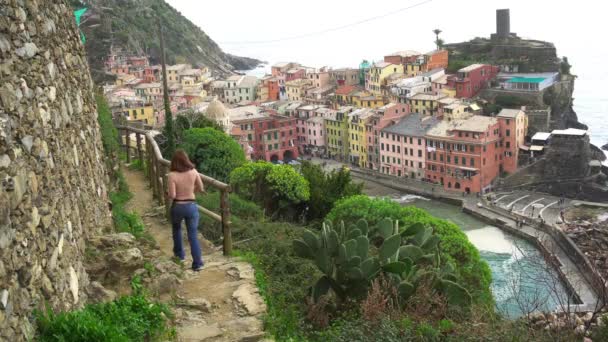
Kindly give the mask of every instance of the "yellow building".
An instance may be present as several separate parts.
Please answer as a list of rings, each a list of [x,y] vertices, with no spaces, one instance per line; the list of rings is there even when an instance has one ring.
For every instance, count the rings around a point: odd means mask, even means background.
[[[408,77],[412,77],[417,76],[425,72],[424,69],[424,64],[416,63],[408,63],[407,65],[406,63],[405,73]]]
[[[141,121],[147,124],[151,125],[155,125],[155,121],[154,110],[153,106],[145,104],[145,105],[139,104],[141,105],[135,105],[131,106],[121,109],[124,116],[129,121]]]
[[[411,97],[407,98],[407,103],[409,106],[411,113],[419,113],[425,115],[437,115],[439,106],[439,101],[447,96],[444,94],[437,94],[419,93]]]
[[[313,87],[311,81],[307,79],[296,79],[285,83],[285,87],[288,98],[291,101],[300,101],[304,99],[307,90]]]
[[[376,95],[381,95],[386,82],[387,77],[393,74],[398,73],[404,74],[404,69],[403,65],[397,64],[393,64],[385,62],[379,62],[373,64],[369,70],[369,73],[366,86],[366,89]]]
[[[324,118],[325,122],[327,150],[330,156],[330,157],[346,161],[349,157],[349,118],[348,114],[354,111],[356,108],[349,106],[344,106]]]
[[[374,114],[372,110],[368,108],[360,108],[348,114],[348,116],[349,162],[362,168],[367,168],[367,143],[365,139],[366,135],[366,124],[369,118]]]
[[[383,97],[379,95],[373,95],[366,92],[359,92],[351,95],[351,104],[354,106],[364,108],[378,108],[384,106],[386,103]]]

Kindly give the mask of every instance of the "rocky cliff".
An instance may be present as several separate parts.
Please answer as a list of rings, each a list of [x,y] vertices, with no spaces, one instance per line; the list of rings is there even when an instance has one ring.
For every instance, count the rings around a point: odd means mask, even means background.
[[[197,66],[206,66],[218,74],[228,74],[235,70],[247,70],[255,67],[261,62],[255,59],[235,56],[222,51],[218,45],[197,26],[187,19],[163,0],[71,0],[72,6],[76,8],[87,6],[94,15],[92,19],[93,25],[83,23],[82,28],[87,40],[86,46],[93,76],[96,80],[103,77],[103,61],[110,51],[111,46],[136,54],[148,54],[154,63],[159,63],[160,59],[158,34],[156,18],[160,18],[165,30],[167,63],[190,63]],[[203,10],[204,3],[200,2]]]
[[[78,36],[71,7],[62,0],[0,0],[0,341],[20,341],[32,336],[32,310],[43,308],[44,303],[55,309],[65,310],[80,306],[87,301],[86,291],[89,281],[83,263],[85,251],[85,240],[111,224],[107,196],[105,167],[93,93],[93,84],[89,74],[85,51]]]

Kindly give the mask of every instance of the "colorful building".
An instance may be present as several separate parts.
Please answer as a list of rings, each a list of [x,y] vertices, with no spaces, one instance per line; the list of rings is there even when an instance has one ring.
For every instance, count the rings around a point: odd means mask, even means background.
[[[402,118],[396,123],[381,130],[380,137],[380,172],[399,177],[406,177],[416,179],[424,178],[425,174],[425,147],[426,143],[425,136],[427,131],[432,127],[438,123],[438,119],[418,113],[412,113]]]
[[[254,76],[242,76],[236,75],[234,76],[230,76],[226,81],[226,86],[224,89],[224,97],[226,102],[232,104],[243,102],[250,102],[255,100],[257,95],[256,88],[258,83],[258,79]]]
[[[447,69],[449,61],[449,54],[447,50],[435,50],[424,54],[425,60],[425,70],[428,71],[435,69]]]
[[[395,64],[405,65],[411,63],[416,62],[417,58],[421,55],[418,51],[408,50],[399,51],[389,55],[384,56],[384,62]]]
[[[280,161],[288,162],[297,158],[299,154],[295,141],[296,136],[295,127],[295,118],[278,115],[269,112],[267,113],[259,113],[255,117],[247,118],[246,115],[232,121],[232,125],[240,127],[242,134],[247,135],[247,140],[252,149],[251,158],[255,160],[264,160],[274,162]]]
[[[313,68],[309,68],[305,69],[305,78],[308,79],[315,88],[321,88],[329,85],[330,81],[330,75],[328,67],[323,67],[318,69]]]
[[[518,167],[518,161],[520,146],[524,146],[525,138],[528,128],[528,118],[523,109],[502,109],[496,117],[498,119],[500,126],[500,135],[502,138],[501,144],[503,148],[503,159],[501,171],[508,173],[514,173]]]
[[[185,64],[178,64],[176,65],[166,66],[167,78],[168,83],[180,83],[180,75],[179,77],[180,72],[185,71],[183,70],[191,69],[191,65]]]
[[[499,67],[486,64],[473,64],[459,70],[457,76],[448,77],[448,87],[455,89],[457,98],[470,98],[476,96],[481,89],[487,88],[491,80],[495,78],[499,71]]]
[[[384,93],[386,84],[386,79],[389,75],[397,73],[404,74],[404,69],[403,65],[399,64],[395,64],[384,62],[373,63],[367,74],[366,85],[366,90],[370,91],[373,95],[381,95]]]
[[[409,114],[408,106],[404,104],[394,103],[390,103],[386,105],[373,110],[373,114],[367,121],[365,127],[366,133],[365,137],[366,141],[367,159],[367,167],[371,169],[378,170],[380,166],[380,141],[381,130],[388,126],[393,124],[403,117]]]
[[[416,94],[416,95],[409,97],[406,101],[409,106],[411,112],[415,112],[420,113],[424,115],[431,115],[435,116],[438,115],[439,102],[438,101],[447,96],[443,94],[421,93]]]
[[[491,117],[473,115],[467,118],[449,121],[443,120],[429,130],[426,135],[426,179],[431,182],[441,184],[445,190],[451,190],[469,193],[485,193],[491,190],[493,181],[498,177],[503,159],[502,149],[500,145],[501,141],[499,120]]]
[[[141,101],[133,101],[126,104],[118,110],[128,121],[140,121],[145,124],[152,125],[156,124],[154,109],[154,107],[149,103]]]
[[[348,114],[355,110],[356,108],[349,106],[340,107],[336,112],[329,113],[325,118],[326,139],[327,151],[330,157],[334,157],[339,160],[348,160],[349,144],[349,137]]]
[[[318,116],[306,120],[306,144],[311,147],[317,148],[319,150],[325,149],[325,118]]]
[[[340,69],[334,69],[330,70],[330,78],[331,82],[337,85],[338,87],[348,85],[359,85],[359,69],[351,68],[342,68]]]
[[[308,90],[313,88],[311,81],[307,79],[296,79],[286,82],[285,87],[288,99],[288,100],[293,101],[300,101],[304,99]]]
[[[368,119],[374,114],[371,109],[365,108],[360,108],[348,113],[348,145],[349,149],[348,154],[348,158],[349,162],[362,168],[367,167],[367,153],[366,130],[366,124]]]

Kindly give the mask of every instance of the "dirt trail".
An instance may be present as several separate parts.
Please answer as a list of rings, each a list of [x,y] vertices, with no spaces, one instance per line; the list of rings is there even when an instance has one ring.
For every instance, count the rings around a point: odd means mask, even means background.
[[[183,265],[184,275],[181,283],[175,291],[175,295],[169,299],[173,305],[173,310],[176,315],[176,322],[179,341],[259,341],[264,337],[261,317],[266,308],[255,284],[253,267],[247,263],[223,256],[221,250],[199,235],[203,250],[204,268],[199,272],[190,271],[191,259],[189,246],[183,230],[186,259]],[[142,217],[147,230],[153,237],[164,256],[171,257],[173,247],[170,224],[163,215],[158,214],[161,210],[153,199],[149,184],[142,172],[125,169],[123,170],[133,198],[128,204],[127,209],[135,212]]]

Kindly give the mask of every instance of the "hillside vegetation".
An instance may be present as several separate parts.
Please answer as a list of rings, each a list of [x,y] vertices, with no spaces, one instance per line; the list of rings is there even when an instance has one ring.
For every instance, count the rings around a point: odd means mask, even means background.
[[[100,21],[99,25],[84,26],[83,31],[86,37],[86,48],[92,73],[95,79],[99,81],[103,76],[103,60],[110,51],[110,47],[113,42],[115,48],[121,48],[125,51],[149,55],[153,64],[160,61],[158,32],[156,18],[160,18],[165,30],[167,62],[171,64],[180,63],[190,63],[196,66],[207,66],[214,72],[220,74],[227,74],[235,70],[245,70],[250,69],[258,65],[260,61],[251,58],[235,56],[224,52],[207,34],[164,1],[160,0],[69,0],[74,9],[84,6],[89,7],[94,14],[99,15]]]

